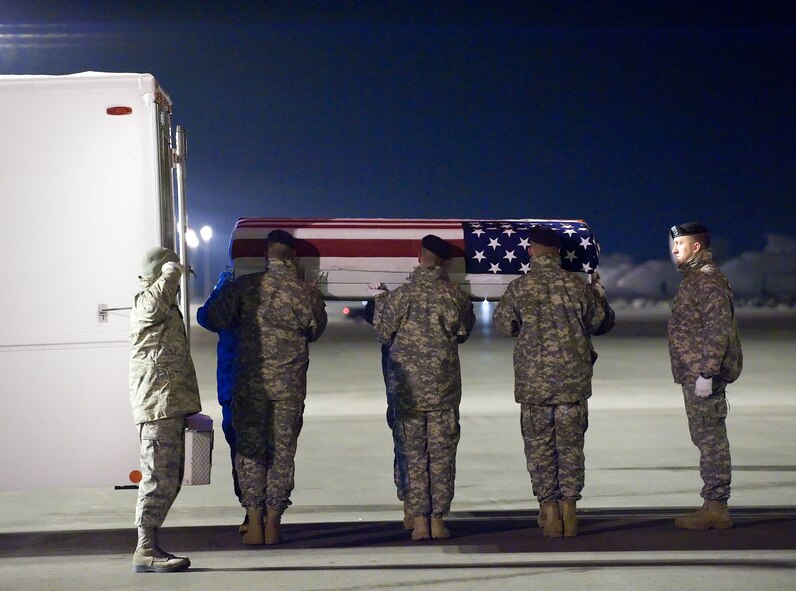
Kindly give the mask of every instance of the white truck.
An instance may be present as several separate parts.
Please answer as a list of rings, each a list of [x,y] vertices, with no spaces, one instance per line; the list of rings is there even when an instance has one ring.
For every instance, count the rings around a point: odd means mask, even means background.
[[[170,99],[150,74],[86,73],[64,76],[0,76],[0,193],[2,201],[0,220],[0,253],[3,277],[0,334],[0,490],[134,485],[140,477],[137,430],[132,422],[128,391],[128,356],[129,314],[143,252],[158,244],[186,254],[184,241],[186,221],[183,193],[185,141],[180,127],[172,136]],[[183,310],[187,312],[187,300],[183,294]]]

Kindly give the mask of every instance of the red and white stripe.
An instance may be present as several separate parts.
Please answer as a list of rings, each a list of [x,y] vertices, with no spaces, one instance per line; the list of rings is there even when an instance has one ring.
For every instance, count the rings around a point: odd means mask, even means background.
[[[268,233],[275,229],[285,230],[297,239],[297,256],[301,259],[317,259],[320,270],[409,272],[417,263],[421,239],[428,234],[434,234],[448,241],[452,248],[451,271],[464,270],[464,237],[462,223],[471,220],[452,219],[307,218],[240,218],[233,231],[230,247],[230,258],[236,266],[263,266]],[[509,221],[540,222],[546,220],[511,220]]]

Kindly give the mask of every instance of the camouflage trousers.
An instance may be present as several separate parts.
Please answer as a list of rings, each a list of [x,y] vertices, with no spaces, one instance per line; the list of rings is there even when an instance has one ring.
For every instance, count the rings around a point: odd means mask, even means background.
[[[406,472],[406,464],[401,443],[398,438],[395,430],[397,411],[396,406],[395,395],[388,390],[387,395],[388,404],[386,413],[387,423],[392,434],[393,444],[393,473],[394,483],[396,487],[397,497],[400,501],[404,501],[406,497],[404,485],[407,479]]]
[[[396,440],[402,451],[405,464],[405,478],[401,488],[406,493],[406,507],[411,516],[427,516],[442,517],[449,512],[454,493],[456,449],[460,438],[459,411],[457,407],[443,410],[427,411],[398,410],[394,431]]]
[[[682,385],[688,424],[692,442],[698,448],[700,455],[700,475],[704,484],[700,495],[706,500],[715,501],[725,501],[730,497],[731,467],[730,451],[726,428],[726,419],[728,412],[728,406],[726,398],[726,383],[714,379],[712,395],[706,399],[698,398],[694,392],[695,384]]]
[[[562,499],[575,501],[580,500],[585,478],[584,436],[588,426],[588,411],[587,400],[578,403],[542,406],[521,403],[521,430],[523,438],[528,471],[531,477],[533,493],[540,503]]]
[[[236,397],[233,406],[233,419],[236,433],[237,453],[235,459],[235,466],[241,491],[240,501],[243,508],[264,511],[267,506],[281,513],[291,504],[290,495],[294,487],[295,459],[298,438],[303,424],[304,402],[258,400]]]
[[[406,469],[403,451],[395,433],[396,414],[398,406],[397,395],[390,388],[388,373],[389,357],[389,345],[382,345],[381,349],[382,355],[382,369],[386,391],[387,406],[386,415],[386,421],[393,438],[393,448],[394,452],[393,467],[393,475],[398,499],[404,502],[406,494],[403,488],[403,484],[406,480]]]
[[[156,528],[162,525],[170,508],[180,491],[183,479],[185,455],[185,424],[184,417],[179,417],[139,423],[140,457],[142,479],[139,484],[135,523],[137,527]]]

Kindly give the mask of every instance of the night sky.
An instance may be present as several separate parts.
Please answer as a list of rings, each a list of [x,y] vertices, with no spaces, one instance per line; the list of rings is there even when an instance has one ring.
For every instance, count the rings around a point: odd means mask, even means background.
[[[638,260],[667,258],[667,228],[676,223],[699,219],[712,228],[719,257],[764,248],[766,233],[792,234],[796,221],[796,30],[793,17],[759,3],[704,2],[686,3],[559,2],[554,9],[535,3],[405,3],[355,2],[285,3],[248,10],[245,3],[220,8],[195,3],[119,2],[31,2],[0,8],[0,74],[64,74],[89,70],[151,72],[173,98],[175,123],[187,128],[189,140],[188,185],[190,226],[213,225],[214,261],[222,267],[230,228],[239,216],[346,217],[583,218],[592,226],[606,254],[628,253]]]

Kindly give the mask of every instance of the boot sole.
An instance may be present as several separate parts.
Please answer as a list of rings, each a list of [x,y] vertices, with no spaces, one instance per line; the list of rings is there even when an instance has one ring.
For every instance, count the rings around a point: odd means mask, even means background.
[[[161,574],[178,572],[182,572],[188,570],[190,566],[190,561],[188,563],[182,566],[177,567],[169,569],[164,569],[150,566],[142,565],[133,565],[132,569],[134,573],[152,573]]]
[[[675,526],[679,528],[692,531],[696,531],[714,529],[728,529],[733,527],[733,522],[727,523],[715,524],[704,526],[691,526],[693,525],[679,523],[675,520]]]

